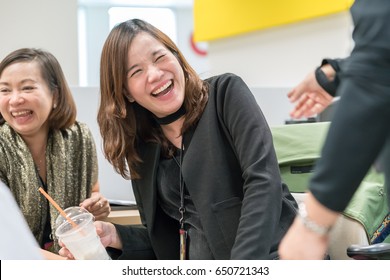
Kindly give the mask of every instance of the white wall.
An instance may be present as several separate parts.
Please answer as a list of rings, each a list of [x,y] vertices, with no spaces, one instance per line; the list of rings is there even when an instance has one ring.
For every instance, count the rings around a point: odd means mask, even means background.
[[[349,12],[343,12],[332,15],[282,26],[209,42],[209,55],[210,75],[226,72],[232,72],[239,75],[252,87],[258,86],[263,87],[290,87],[296,84],[301,80],[311,71],[320,64],[322,59],[326,57],[344,57],[350,53],[353,43],[351,39],[352,24]]]
[[[1,0],[0,3],[0,36],[1,40],[0,47],[0,60],[4,58],[8,53],[17,49],[26,47],[43,48],[49,51],[59,60],[69,84],[74,85],[78,85],[78,54],[77,31],[77,0]]]
[[[187,60],[197,73],[202,74],[208,71],[210,67],[208,57],[202,56],[198,54],[192,49],[190,40],[191,34],[194,30],[193,23],[193,11],[191,7],[181,7],[175,9],[176,16],[177,22],[177,36],[178,40],[177,44],[180,50],[183,54]]]
[[[108,10],[107,6],[88,6],[81,8],[84,14],[86,34],[86,55],[79,59],[84,60],[87,70],[86,76],[87,76],[86,84],[89,86],[99,86],[99,80],[100,58],[102,48],[105,41],[109,33],[109,19]]]
[[[102,149],[102,141],[97,121],[97,116],[99,101],[100,99],[98,87],[72,87],[71,89],[78,109],[77,118],[78,120],[87,124],[90,129],[95,140],[98,160],[99,168],[99,180],[101,193],[107,198],[111,200],[122,200],[134,202],[134,197],[131,185],[131,181],[123,179],[119,174],[115,172],[113,168],[105,158]]]

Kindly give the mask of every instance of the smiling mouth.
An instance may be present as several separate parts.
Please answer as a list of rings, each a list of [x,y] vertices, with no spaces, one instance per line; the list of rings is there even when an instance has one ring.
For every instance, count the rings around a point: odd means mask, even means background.
[[[173,87],[173,81],[171,80],[169,80],[166,84],[162,86],[158,89],[156,91],[152,92],[152,96],[157,97],[164,95],[170,91]]]
[[[26,110],[22,111],[14,112],[11,113],[13,117],[17,118],[18,117],[24,117],[32,114],[32,111],[30,110]]]

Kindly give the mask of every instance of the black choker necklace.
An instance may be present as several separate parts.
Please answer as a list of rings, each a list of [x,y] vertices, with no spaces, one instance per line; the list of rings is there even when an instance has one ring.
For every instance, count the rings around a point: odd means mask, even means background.
[[[158,124],[162,125],[166,125],[171,123],[177,120],[185,114],[186,112],[184,105],[184,102],[183,105],[175,112],[167,116],[160,118],[159,118],[155,116],[154,117]]]

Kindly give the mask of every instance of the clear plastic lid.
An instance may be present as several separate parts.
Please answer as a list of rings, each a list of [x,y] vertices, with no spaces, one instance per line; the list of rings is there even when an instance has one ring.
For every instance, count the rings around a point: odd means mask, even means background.
[[[75,221],[79,219],[78,216],[81,217],[80,215],[84,214],[88,214],[92,216],[92,218],[94,218],[92,214],[90,212],[83,208],[76,206],[71,207],[67,208],[63,211],[66,213],[66,217],[67,217]],[[56,228],[57,228],[61,225],[67,222],[67,219],[60,214],[59,214],[56,220]]]

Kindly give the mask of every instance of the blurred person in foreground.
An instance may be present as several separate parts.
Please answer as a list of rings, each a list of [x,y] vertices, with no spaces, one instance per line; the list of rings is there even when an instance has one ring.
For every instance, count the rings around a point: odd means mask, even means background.
[[[44,259],[40,252],[39,247],[14,199],[13,195],[4,183],[0,181],[0,222],[2,225],[2,229],[0,232],[0,260],[21,260]],[[18,243],[14,241],[18,239]]]
[[[340,60],[325,59],[322,66],[312,73],[288,94],[290,101],[297,103],[290,116],[295,118],[306,117],[319,113],[332,102],[333,97],[336,93],[341,97],[334,113],[327,137],[323,147],[322,153],[310,182],[309,194],[305,200],[299,215],[280,244],[280,254],[282,259],[321,259],[328,246],[328,233],[338,216],[345,208],[368,171],[380,154],[383,170],[385,174],[387,193],[389,193],[390,159],[390,43],[390,2],[386,0],[356,0],[351,8],[351,12],[355,27],[353,34],[355,45],[351,54],[348,58]]]

